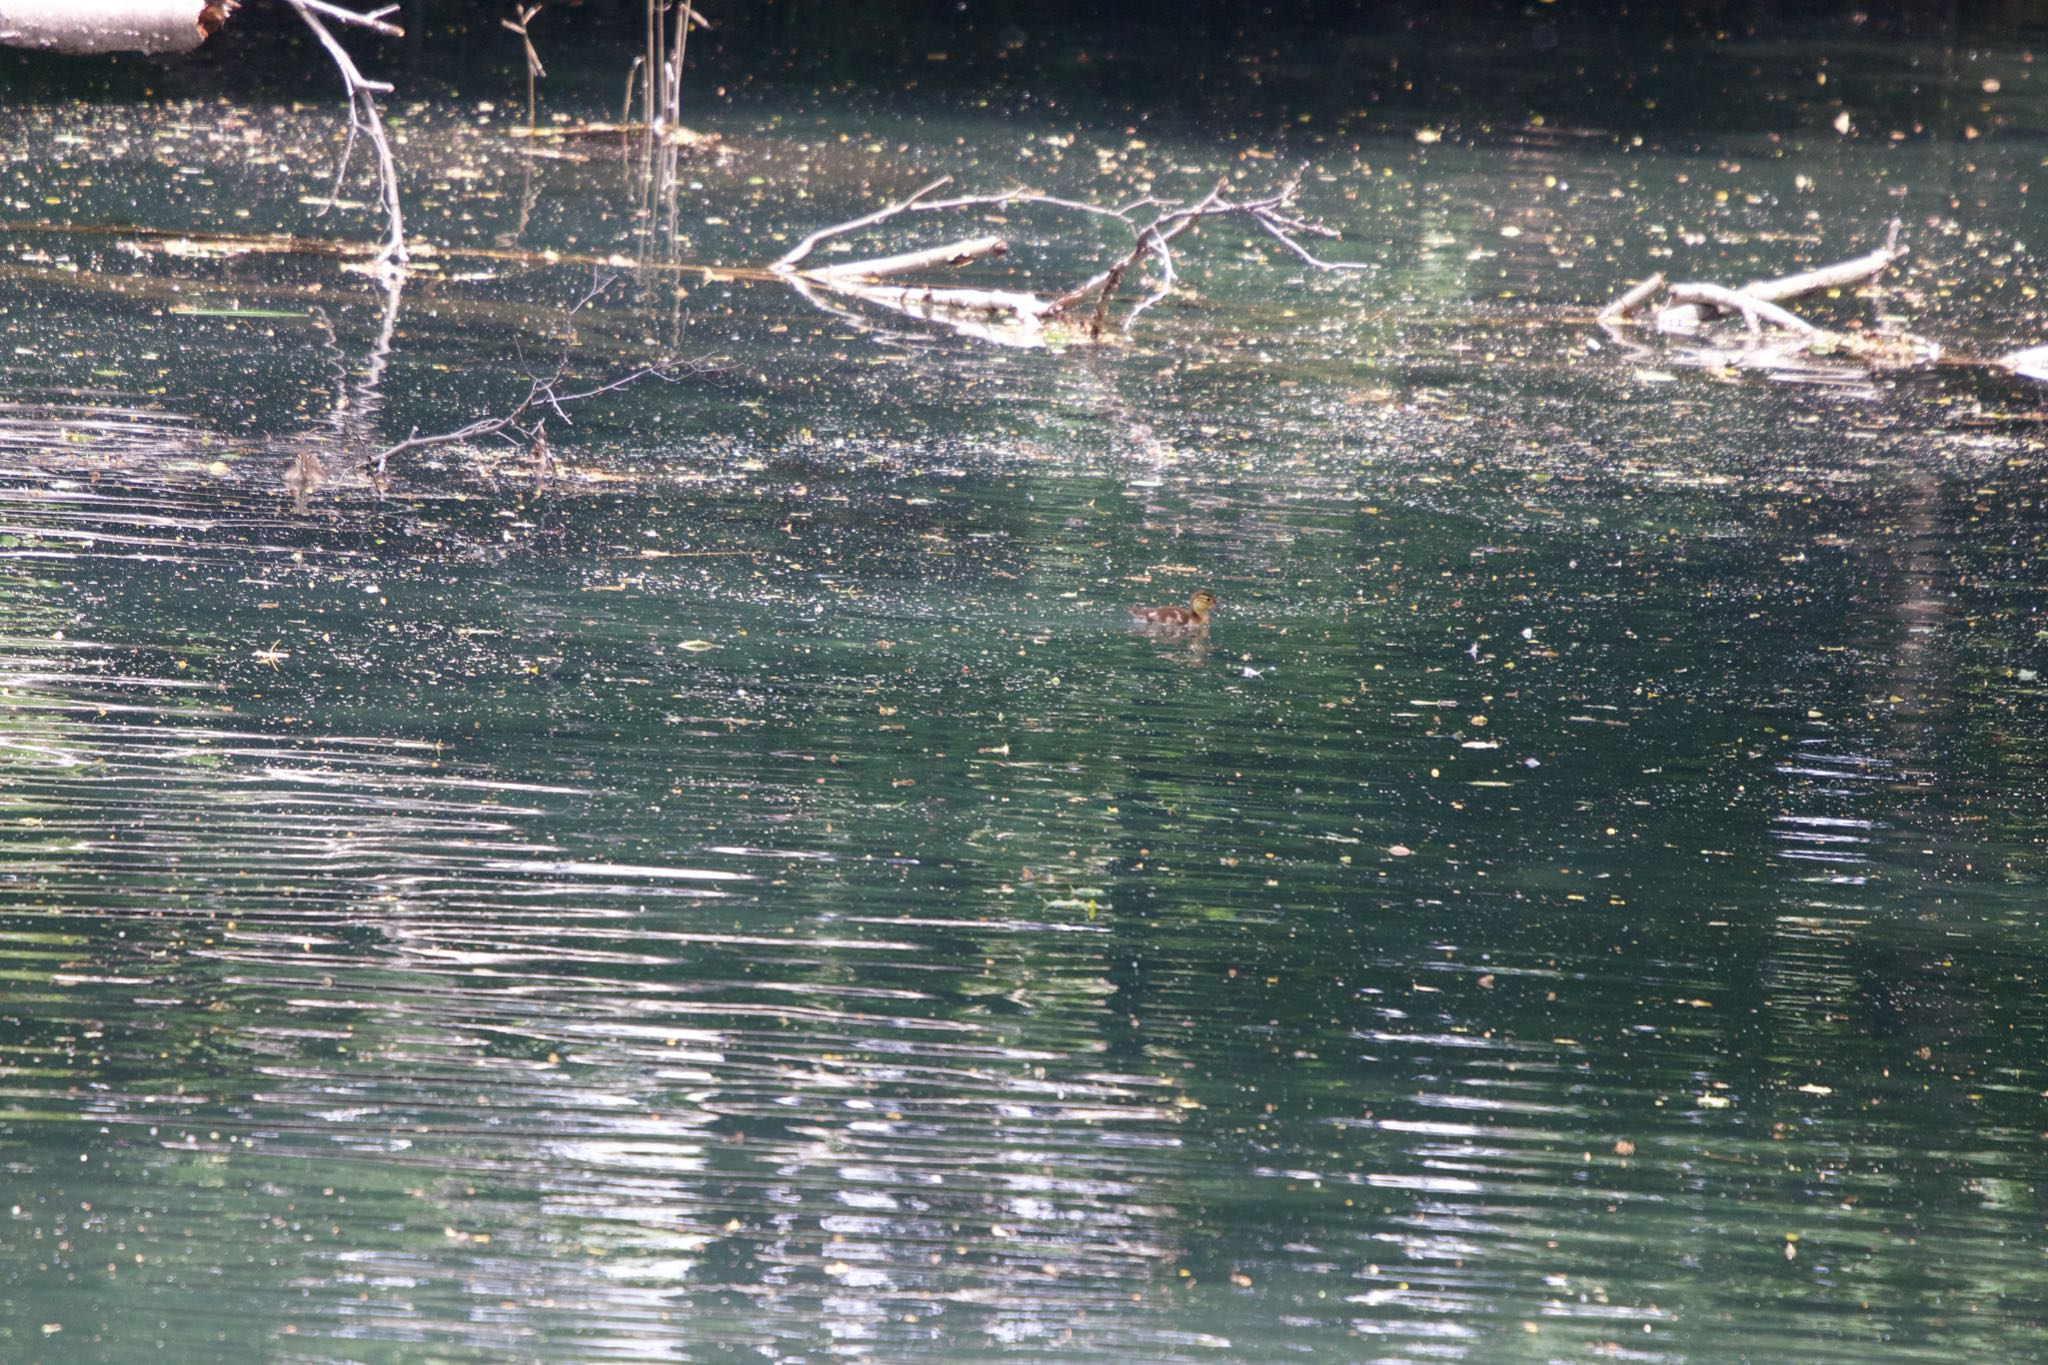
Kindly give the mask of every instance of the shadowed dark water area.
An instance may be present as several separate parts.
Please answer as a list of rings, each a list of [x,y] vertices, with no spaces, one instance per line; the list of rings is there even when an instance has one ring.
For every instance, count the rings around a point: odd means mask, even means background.
[[[2017,49],[1938,54],[1949,125],[1836,133],[1827,109],[1679,143],[1617,127],[1374,122],[1278,145],[941,102],[879,114],[761,96],[707,110],[669,221],[606,145],[508,149],[508,101],[401,109],[414,231],[441,246],[393,302],[338,262],[118,231],[368,233],[361,215],[308,223],[337,135],[328,111],[149,105],[2,109],[0,400],[0,1360],[176,1360],[2020,1360],[2038,1350],[2048,1049],[2042,925],[2048,484],[2039,388],[1968,362],[2038,341],[2040,81]],[[1103,200],[1274,183],[1308,159],[1302,209],[1343,229],[1347,277],[1301,271],[1268,238],[1208,223],[1178,253],[1186,288],[1114,346],[1008,351],[877,317],[858,327],[738,268],[940,173]],[[1880,299],[1825,303],[1834,319],[1901,317],[1960,361],[1913,374],[1734,371],[1603,337],[1589,310],[1647,270],[1734,281],[1862,252],[1899,216],[1914,254]],[[350,457],[509,405],[565,345],[588,378],[680,352],[705,368],[574,410],[543,473],[525,449],[451,446],[401,457],[379,490]],[[1116,235],[1010,213],[1023,287],[1085,275]],[[1123,612],[1210,586],[1224,604],[1206,635],[1134,635]],[[1838,77],[1885,90],[1889,64]]]

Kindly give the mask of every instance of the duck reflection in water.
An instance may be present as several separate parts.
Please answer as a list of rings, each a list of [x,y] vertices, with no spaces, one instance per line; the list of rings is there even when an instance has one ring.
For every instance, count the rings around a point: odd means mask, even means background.
[[[317,453],[309,446],[300,448],[283,475],[283,487],[292,499],[294,513],[302,515],[309,511],[313,497],[327,481],[327,472]]]

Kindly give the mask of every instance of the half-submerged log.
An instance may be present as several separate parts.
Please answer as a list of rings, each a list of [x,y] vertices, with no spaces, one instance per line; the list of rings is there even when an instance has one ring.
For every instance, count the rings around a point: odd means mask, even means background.
[[[1900,224],[1895,218],[1889,227],[1885,246],[1857,257],[1789,275],[1751,281],[1741,286],[1739,292],[1747,298],[1777,305],[1815,294],[1870,283],[1910,253],[1897,242]],[[1667,332],[1695,333],[1708,318],[1735,311],[1706,300],[1696,300],[1690,303],[1676,302],[1658,316],[1658,327]]]
[[[238,0],[0,0],[0,44],[72,55],[130,52],[149,54],[176,54],[192,51],[222,27]]]

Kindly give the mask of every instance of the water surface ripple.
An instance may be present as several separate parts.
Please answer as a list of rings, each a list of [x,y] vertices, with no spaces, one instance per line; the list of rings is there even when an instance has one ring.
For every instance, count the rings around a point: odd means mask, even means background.
[[[1739,375],[1605,349],[1574,316],[1681,220],[1709,226],[1689,261],[1709,276],[1818,251],[1783,163],[1748,145],[1787,202],[1717,201],[1699,156],[1538,129],[1419,143],[1408,130],[1314,142],[1316,197],[1376,267],[1341,281],[1294,272],[1218,227],[1189,256],[1190,294],[1126,344],[1081,356],[872,335],[768,285],[690,278],[688,328],[726,367],[589,413],[540,472],[524,450],[438,449],[374,488],[349,462],[366,433],[458,421],[587,280],[542,266],[418,284],[383,355],[375,295],[326,263],[130,262],[134,277],[227,306],[165,310],[31,260],[4,297],[20,347],[0,381],[0,1359],[309,1361],[2022,1359],[2036,1349],[2048,1026],[2042,942],[2042,440],[1997,382],[1967,369],[1885,380]],[[766,235],[865,197],[806,111],[736,109],[686,252],[752,260]],[[1098,159],[1035,141],[1058,126],[931,113],[968,173],[1030,166],[1079,193]],[[633,250],[608,163],[523,163],[541,218]],[[1932,144],[1883,153],[1827,135],[1799,148],[1815,207],[1847,214]],[[1120,176],[1214,171],[1235,154],[1190,138],[1088,134]],[[587,323],[623,354],[674,315],[652,267]],[[1224,603],[1206,634],[1133,634],[1123,611],[1209,586]],[[1974,238],[1917,234],[1913,289],[1982,273]],[[168,346],[220,373],[259,350],[249,391],[214,395],[140,357]],[[1970,152],[1998,213],[2034,157],[1990,140]],[[510,178],[471,228],[440,219],[450,241],[529,230]],[[407,135],[456,159],[488,133],[439,108]],[[113,270],[110,241],[9,236]],[[44,109],[0,115],[38,147],[62,132]],[[1643,216],[1608,192],[1678,178]],[[799,162],[824,205],[787,198]],[[1915,187],[1908,219],[1951,211]]]

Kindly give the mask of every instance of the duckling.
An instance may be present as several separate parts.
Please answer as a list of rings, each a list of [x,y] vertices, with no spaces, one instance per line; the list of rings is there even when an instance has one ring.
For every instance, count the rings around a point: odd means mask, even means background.
[[[1187,607],[1170,606],[1131,608],[1130,613],[1134,624],[1192,629],[1207,627],[1211,613],[1217,605],[1217,599],[1211,590],[1203,589],[1194,593]]]

